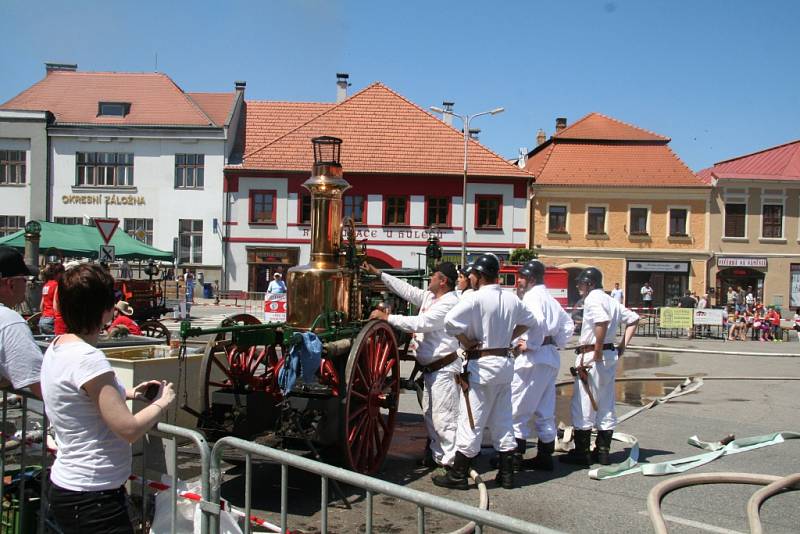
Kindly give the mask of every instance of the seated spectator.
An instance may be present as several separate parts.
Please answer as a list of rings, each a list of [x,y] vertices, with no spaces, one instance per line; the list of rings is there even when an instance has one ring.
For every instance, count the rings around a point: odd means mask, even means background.
[[[732,307],[729,311],[729,321],[728,341],[743,340],[743,336],[746,329],[746,318],[741,314],[734,311],[736,307]]]
[[[42,295],[40,305],[41,314],[38,325],[39,331],[43,334],[53,335],[55,326],[55,319],[54,300],[58,281],[63,274],[64,270],[64,266],[59,263],[52,263],[47,266],[43,273],[43,281],[45,282],[42,288]]]
[[[113,320],[106,330],[112,334],[112,330],[119,326],[124,326],[130,335],[142,335],[142,331],[137,323],[130,318],[134,314],[134,310],[127,301],[118,301],[114,307],[114,311]]]
[[[782,342],[783,338],[781,326],[781,316],[776,307],[774,306],[770,306],[767,313],[766,319],[769,323],[772,339],[775,342]]]
[[[42,362],[42,355],[25,320],[12,308],[24,301],[28,277],[31,273],[25,264],[22,255],[13,248],[0,245],[0,387],[12,386],[16,389],[29,388],[36,396],[41,397],[40,380],[40,370]]]
[[[157,423],[168,406],[174,401],[175,394],[172,383],[153,381],[143,382],[131,389],[126,389],[119,381],[103,352],[95,348],[102,328],[112,318],[114,305],[113,278],[97,264],[84,264],[66,271],[59,285],[59,304],[69,333],[55,338],[46,351],[41,370],[42,390],[46,412],[54,429],[59,450],[51,470],[48,494],[49,510],[60,532],[69,533],[107,532],[133,534],[133,528],[127,509],[126,483],[131,472],[132,455],[130,444],[138,440]],[[150,403],[133,415],[127,406],[125,400],[145,401]],[[145,395],[152,388],[152,395]]]
[[[795,313],[792,320],[793,320],[794,330],[797,332],[798,336],[798,341],[800,341],[800,307],[796,308]]]

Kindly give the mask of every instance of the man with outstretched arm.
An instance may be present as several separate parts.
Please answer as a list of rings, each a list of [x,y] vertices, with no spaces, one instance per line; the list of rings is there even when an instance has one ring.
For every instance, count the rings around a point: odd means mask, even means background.
[[[382,282],[394,293],[419,308],[418,314],[414,316],[392,315],[378,309],[373,311],[370,318],[385,320],[396,329],[416,334],[417,343],[416,360],[423,374],[425,384],[422,404],[430,444],[422,463],[427,467],[434,467],[433,463],[446,467],[453,463],[460,391],[455,380],[462,368],[461,359],[457,356],[458,341],[444,331],[445,317],[459,300],[454,290],[458,274],[453,263],[444,262],[434,268],[427,290],[417,288],[366,263],[362,267],[369,273],[379,275]]]
[[[589,452],[592,427],[597,429],[595,460],[602,465],[610,465],[609,456],[613,431],[616,425],[615,404],[615,375],[617,362],[635,333],[639,318],[636,313],[624,307],[602,290],[602,274],[597,268],[585,268],[578,276],[577,285],[580,295],[584,298],[583,319],[575,367],[571,370],[576,377],[571,407],[572,421],[575,432],[575,448],[566,455],[561,457],[561,462],[590,468],[593,459]],[[615,347],[614,342],[619,324],[626,325],[621,343]]]
[[[495,482],[507,489],[513,488],[513,454],[517,444],[514,439],[510,385],[514,371],[513,358],[510,349],[512,340],[537,324],[534,314],[512,293],[504,290],[498,283],[499,261],[495,255],[483,254],[474,262],[473,271],[477,276],[477,291],[464,295],[457,305],[449,312],[445,320],[445,331],[457,338],[465,350],[467,359],[466,372],[459,377],[462,392],[456,440],[456,451],[453,467],[444,474],[434,476],[432,480],[438,486],[459,489],[467,489],[467,475],[471,459],[479,454],[483,429],[488,425],[491,431],[494,447],[500,456],[499,470]]]

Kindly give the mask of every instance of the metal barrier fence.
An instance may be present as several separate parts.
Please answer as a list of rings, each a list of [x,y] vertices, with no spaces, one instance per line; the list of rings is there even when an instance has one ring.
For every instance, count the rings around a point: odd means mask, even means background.
[[[475,533],[481,534],[483,526],[493,527],[500,530],[515,533],[544,533],[555,534],[557,531],[535,524],[409,488],[298,456],[290,453],[232,437],[225,437],[215,443],[211,453],[210,477],[214,482],[211,486],[211,506],[204,509],[202,513],[210,515],[210,533],[215,534],[219,532],[219,508],[221,496],[221,472],[220,463],[224,449],[237,449],[246,453],[245,504],[245,517],[251,516],[252,456],[264,457],[281,465],[281,508],[280,531],[287,532],[288,509],[288,484],[289,466],[321,476],[320,532],[324,534],[328,531],[327,509],[328,505],[328,480],[339,481],[366,491],[366,534],[373,533],[373,496],[380,494],[413,503],[417,509],[417,532],[425,533],[425,510],[430,509],[459,517],[475,522]],[[245,533],[250,534],[250,523],[245,521]]]

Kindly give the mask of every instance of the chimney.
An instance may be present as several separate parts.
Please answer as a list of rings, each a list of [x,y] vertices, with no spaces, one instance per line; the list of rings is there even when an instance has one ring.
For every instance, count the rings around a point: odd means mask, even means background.
[[[518,168],[524,169],[527,162],[528,156],[528,151],[527,147],[519,147],[519,156],[517,162]]]
[[[45,65],[46,73],[48,74],[55,71],[76,72],[78,65],[76,64],[54,63],[47,62]]]
[[[558,117],[560,118],[556,118],[555,130],[557,134],[558,133],[567,127],[567,118],[563,117]]]
[[[345,73],[336,73],[337,79],[337,94],[336,103],[340,103],[344,101],[347,97],[347,89],[350,85],[349,81],[349,74]]]
[[[546,135],[543,129],[540,128],[537,133],[536,139],[537,145],[537,146],[543,144],[546,140]]]
[[[443,101],[442,108],[445,112],[442,116],[442,119],[445,124],[452,126],[453,120],[453,115],[449,112],[452,112],[454,107],[454,102],[448,101]]]
[[[246,86],[246,81],[242,81],[240,80],[234,82],[235,90],[237,93],[240,92],[244,93]]]

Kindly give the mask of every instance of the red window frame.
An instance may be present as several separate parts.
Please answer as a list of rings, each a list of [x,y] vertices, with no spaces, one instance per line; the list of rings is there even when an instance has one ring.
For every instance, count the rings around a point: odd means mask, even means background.
[[[410,226],[410,196],[396,195],[392,195],[383,197],[383,224],[386,226]],[[388,219],[388,213],[390,200],[403,199],[405,204],[404,222],[400,223],[396,222],[390,222]]]
[[[301,192],[297,194],[297,225],[311,225],[311,197],[310,193],[303,193]],[[309,217],[307,221],[303,221],[303,202],[304,198],[308,198],[309,206]]]
[[[361,220],[354,220],[355,224],[360,225],[367,224],[367,195],[359,194],[352,195],[343,195],[342,204],[342,214],[343,220],[346,216],[345,208],[347,199],[360,197],[362,200],[362,216]]]
[[[277,216],[277,190],[249,190],[249,213],[248,220],[250,225],[272,225],[276,224]],[[255,209],[256,195],[272,195],[272,201],[273,205],[272,218],[269,220],[255,220]]]
[[[452,226],[451,220],[452,212],[452,197],[446,196],[426,196],[424,205],[425,213],[425,226],[428,227],[435,225],[440,228],[448,228]],[[435,222],[430,220],[430,214],[429,209],[431,200],[444,200],[447,204],[447,211],[444,222]]]
[[[502,229],[503,213],[503,199],[502,195],[475,195],[474,226],[477,229],[494,229],[492,230]],[[482,210],[481,205],[482,202],[490,201],[495,199],[497,202],[497,217],[495,225],[485,224],[481,225],[479,224],[480,214]]]

